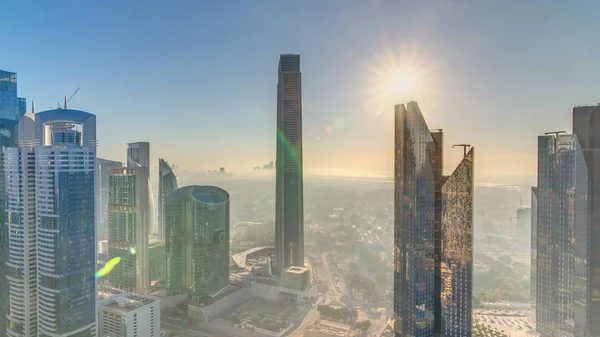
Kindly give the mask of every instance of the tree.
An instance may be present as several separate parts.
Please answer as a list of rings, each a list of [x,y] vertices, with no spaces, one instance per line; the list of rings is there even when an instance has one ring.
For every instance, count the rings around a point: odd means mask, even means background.
[[[241,323],[241,319],[237,316],[233,316],[231,319],[231,321],[233,324],[237,324]]]
[[[368,320],[363,320],[365,321],[361,321],[357,322],[356,327],[359,330],[364,331],[368,331],[371,325],[371,322]]]

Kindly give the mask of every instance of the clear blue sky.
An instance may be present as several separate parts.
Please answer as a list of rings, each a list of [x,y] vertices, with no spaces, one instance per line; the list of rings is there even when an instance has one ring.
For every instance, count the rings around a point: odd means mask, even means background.
[[[574,105],[599,103],[600,53],[600,3],[596,1],[439,1],[354,1],[346,0],[270,1],[40,1],[6,1],[0,7],[0,69],[18,72],[19,94],[35,101],[37,111],[49,108],[80,86],[81,90],[70,105],[98,115],[99,156],[123,160],[126,142],[150,141],[154,158],[161,156],[183,168],[203,170],[223,166],[240,171],[275,159],[276,70],[279,53],[301,53],[303,78],[304,150],[306,172],[315,174],[392,175],[392,105],[387,113],[374,113],[365,101],[365,88],[370,85],[370,65],[380,53],[415,54],[425,63],[435,64],[436,93],[417,97],[430,127],[445,129],[449,170],[456,164],[461,151],[448,149],[453,142],[469,142],[477,147],[477,180],[484,182],[535,182],[536,136],[546,131],[570,129],[570,108]]]

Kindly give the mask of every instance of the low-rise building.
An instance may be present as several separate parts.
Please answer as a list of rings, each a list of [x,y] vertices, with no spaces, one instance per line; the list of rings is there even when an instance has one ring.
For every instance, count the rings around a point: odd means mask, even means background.
[[[153,337],[160,337],[160,298],[141,295],[133,293],[122,293],[99,301],[98,312],[99,337],[132,337],[136,336]]]
[[[303,333],[303,337],[346,337],[351,336],[351,326],[341,323],[324,320],[317,319],[305,328]]]

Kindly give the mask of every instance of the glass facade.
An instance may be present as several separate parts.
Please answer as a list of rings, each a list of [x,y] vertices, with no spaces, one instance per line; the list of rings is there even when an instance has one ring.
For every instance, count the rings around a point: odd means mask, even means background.
[[[97,198],[97,236],[99,241],[108,239],[108,223],[109,219],[108,204],[108,183],[110,172],[113,168],[123,166],[121,162],[108,160],[100,158],[97,158],[97,179],[98,183]]]
[[[171,192],[179,188],[179,184],[176,173],[170,165],[163,159],[159,158],[159,187],[158,195],[159,193],[158,214],[158,235],[159,239],[164,240],[164,207],[166,196]]]
[[[150,243],[149,252],[149,266],[150,282],[164,282],[165,278],[166,270],[166,255],[165,246],[164,242],[156,242]]]
[[[279,274],[291,266],[304,266],[304,227],[303,204],[303,174],[302,139],[302,100],[300,62],[300,55],[281,55],[279,63],[277,94],[276,173],[276,223],[275,236],[277,269]]]
[[[538,331],[543,336],[589,336],[590,283],[589,272],[591,252],[588,187],[588,174],[585,160],[576,135],[539,135],[538,144],[537,228],[536,321]]]
[[[411,102],[406,105],[396,105],[395,110],[395,129],[394,246],[394,304],[396,336],[431,336],[439,334],[450,336],[471,336],[473,209],[473,148],[469,151],[451,176],[443,176],[443,134],[441,130],[430,131],[416,102]]]
[[[189,293],[192,300],[196,300],[213,295],[227,286],[229,281],[229,239],[230,235],[229,212],[229,194],[220,188],[211,186],[187,186],[175,190],[167,196],[165,206],[166,247],[166,279],[167,295]]]
[[[133,168],[113,168],[109,176],[108,201],[109,223],[109,259],[120,257],[122,262],[118,263],[107,277],[111,286],[121,290],[142,293],[146,292],[149,285],[148,242],[148,222],[150,217],[148,185],[147,187],[149,169],[145,167],[137,167]]]
[[[394,197],[395,211],[394,234],[394,296],[395,330],[397,336],[434,336],[434,300],[435,254],[434,243],[435,231],[436,167],[434,161],[436,148],[434,140],[416,103],[409,103],[407,108],[397,104],[395,114],[395,188]]]
[[[472,269],[473,261],[473,192],[474,184],[473,175],[474,151],[472,147],[453,173],[447,178],[442,188],[442,199],[441,266],[440,275],[442,280],[440,292],[441,310],[441,328],[443,335],[448,337],[465,336],[471,336],[472,328],[472,279],[473,273]]]
[[[600,105],[595,106],[582,106],[573,108],[573,132],[578,138],[587,166],[588,173],[590,208],[590,221],[591,225],[590,234],[592,244],[589,265],[591,272],[589,283],[591,300],[588,314],[590,318],[590,327],[592,336],[600,336],[600,302]]]
[[[538,207],[537,194],[538,192],[537,187],[532,187],[531,190],[531,258],[530,287],[530,296],[531,300],[535,302],[536,295],[537,275],[537,217]]]
[[[26,102],[25,98],[17,97],[17,74],[15,73],[0,70],[0,119],[5,119],[17,122],[26,112]]]

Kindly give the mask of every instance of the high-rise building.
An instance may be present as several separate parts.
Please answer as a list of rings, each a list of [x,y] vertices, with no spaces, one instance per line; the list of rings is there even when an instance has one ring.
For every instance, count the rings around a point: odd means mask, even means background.
[[[276,226],[275,233],[277,273],[281,273],[291,266],[304,266],[304,229],[303,206],[303,166],[302,143],[302,99],[300,61],[300,55],[280,55],[278,75],[277,98],[277,125],[276,142],[277,146],[276,167]]]
[[[556,133],[538,137],[538,181],[535,195],[537,199],[537,225],[536,242],[537,246],[536,301],[536,327],[541,336],[589,336],[590,317],[589,312],[590,301],[589,266],[591,248],[588,189],[588,173],[583,153],[576,135]]]
[[[157,337],[161,336],[160,327],[160,298],[141,295],[133,293],[122,293],[99,301],[98,312],[99,310],[99,337],[136,337],[140,336],[149,337]]]
[[[26,102],[25,98],[17,97],[17,75],[16,73],[0,70],[0,119],[4,119],[18,122],[21,117],[26,113]]]
[[[98,241],[107,240],[108,238],[108,224],[109,220],[108,203],[108,186],[110,171],[114,168],[123,166],[123,162],[109,160],[100,158],[97,158],[97,180],[98,184],[97,197],[97,231]]]
[[[179,184],[177,176],[174,170],[163,158],[159,158],[159,180],[158,193],[159,197],[158,204],[158,236],[160,240],[164,240],[164,205],[166,196],[171,192],[179,188]]]
[[[143,293],[147,291],[149,284],[149,225],[150,215],[148,182],[149,178],[149,167],[131,166],[126,168],[112,168],[109,178],[109,259],[119,257],[120,261],[108,276],[108,280],[111,286],[122,290]]]
[[[6,202],[5,175],[4,169],[0,169],[0,303],[9,303],[9,290],[8,283],[6,276],[8,269],[6,265],[6,260],[8,249],[7,245],[8,241],[8,230],[5,224],[6,222],[5,210]],[[0,118],[0,147],[13,147],[17,146],[17,121]],[[7,320],[7,306],[3,304],[0,308],[0,333],[6,332]],[[4,154],[0,150],[0,167],[4,168]]]
[[[165,278],[166,270],[166,254],[165,245],[164,241],[160,241],[155,239],[151,239],[149,243],[149,278],[150,282],[164,282]]]
[[[11,336],[96,336],[96,281],[94,277],[96,262],[95,194],[96,182],[96,115],[77,110],[59,109],[25,115],[18,124],[20,147],[4,148],[5,162],[9,258],[7,262],[10,297],[7,334]]]
[[[590,322],[591,336],[600,337],[600,315],[600,105],[597,106],[582,106],[573,108],[573,133],[578,137],[581,149],[587,165],[588,174],[590,206],[590,225],[591,255],[589,263],[591,272],[590,279],[590,285],[591,301],[589,312]]]
[[[517,230],[517,237],[525,243],[531,235],[531,208],[526,206],[522,206],[517,209],[517,214],[516,218],[517,224],[516,228]]]
[[[165,206],[166,252],[166,286],[168,295],[173,295],[189,293],[191,298],[195,301],[205,297],[214,295],[227,286],[229,282],[229,264],[230,260],[229,249],[230,226],[229,209],[229,195],[225,190],[212,186],[184,186],[167,195]]]
[[[137,142],[133,143],[129,143],[127,151],[127,167],[134,167],[138,166],[145,167],[149,168],[150,164],[150,146],[149,142]]]
[[[443,134],[441,130],[430,131],[416,102],[411,102],[406,105],[395,106],[395,171],[394,278],[395,336],[432,336],[437,333],[452,336],[471,336],[472,260],[473,220],[473,176],[474,150],[465,151],[463,159],[451,176],[443,176]]]
[[[530,277],[530,299],[535,302],[536,296],[537,272],[537,213],[538,215],[537,187],[531,187],[531,235],[530,237],[531,241],[530,270],[531,268]]]

